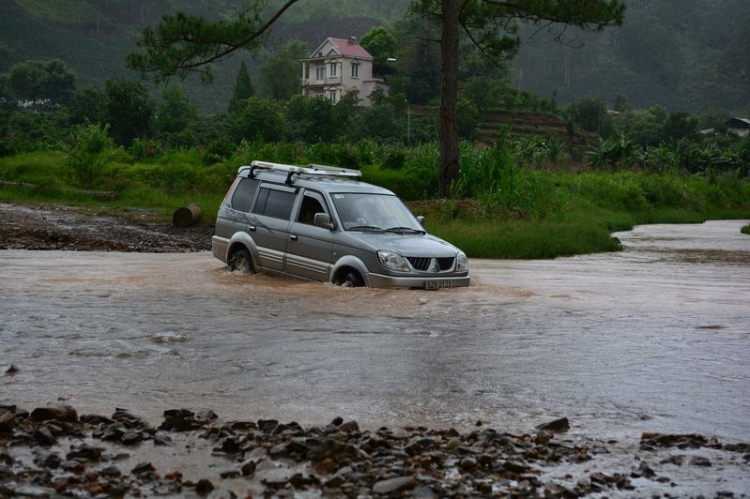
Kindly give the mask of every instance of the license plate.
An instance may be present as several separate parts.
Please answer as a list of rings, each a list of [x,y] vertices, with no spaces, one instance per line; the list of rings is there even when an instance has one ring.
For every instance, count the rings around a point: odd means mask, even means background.
[[[425,284],[425,289],[430,290],[446,288],[451,288],[452,286],[452,282],[450,281],[427,281]]]

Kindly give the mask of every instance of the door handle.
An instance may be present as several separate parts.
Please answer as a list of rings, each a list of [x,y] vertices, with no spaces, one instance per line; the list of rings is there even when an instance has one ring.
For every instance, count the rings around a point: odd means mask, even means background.
[[[289,236],[291,241],[296,241],[298,240],[298,236],[293,234]]]
[[[256,231],[256,226],[252,225],[250,226],[248,226],[248,230],[251,231]]]

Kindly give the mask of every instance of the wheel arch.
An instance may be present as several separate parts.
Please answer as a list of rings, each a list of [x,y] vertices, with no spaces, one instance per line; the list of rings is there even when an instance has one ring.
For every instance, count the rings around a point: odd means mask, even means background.
[[[350,255],[339,259],[333,267],[331,273],[331,283],[337,284],[342,278],[345,272],[349,270],[353,270],[360,274],[364,282],[366,287],[370,287],[369,272],[366,266],[359,258]]]
[[[226,262],[230,262],[235,253],[241,248],[243,248],[249,251],[251,257],[253,268],[257,271],[259,267],[258,264],[258,251],[255,242],[246,233],[236,233],[230,240],[227,250]]]

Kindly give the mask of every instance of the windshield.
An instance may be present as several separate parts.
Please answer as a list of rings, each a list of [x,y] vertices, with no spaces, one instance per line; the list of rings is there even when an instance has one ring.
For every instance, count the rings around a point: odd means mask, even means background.
[[[334,205],[345,230],[380,230],[424,232],[423,228],[399,198],[393,195],[364,193],[333,193],[332,197]]]

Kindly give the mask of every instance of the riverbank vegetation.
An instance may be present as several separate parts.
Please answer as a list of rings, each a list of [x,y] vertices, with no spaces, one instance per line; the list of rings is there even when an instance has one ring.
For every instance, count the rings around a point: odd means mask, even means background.
[[[437,111],[428,91],[417,106],[402,93],[374,93],[372,107],[358,107],[359,96],[350,93],[336,102],[293,95],[262,97],[255,92],[245,69],[240,69],[232,100],[226,112],[202,116],[177,83],[162,88],[157,97],[141,82],[112,77],[103,88],[76,86],[74,73],[60,61],[25,61],[0,74],[0,201],[78,204],[102,210],[138,211],[143,209],[158,210],[166,222],[177,207],[197,202],[203,213],[202,223],[212,224],[219,205],[238,168],[256,159],[292,164],[326,164],[363,170],[364,180],[391,189],[407,202],[415,213],[427,216],[427,230],[460,246],[472,257],[503,258],[540,258],[618,250],[619,244],[610,234],[642,223],[695,222],[720,218],[750,218],[750,140],[731,134],[725,114],[716,112],[698,117],[657,107],[632,110],[621,95],[614,110],[597,100],[580,100],[560,109],[555,101],[516,89],[491,71],[468,78],[459,98],[460,176],[445,196],[439,196]],[[286,58],[295,73],[270,80],[296,79],[299,55],[291,46]]]
[[[461,180],[449,197],[437,200],[437,143],[410,146],[362,141],[353,143],[241,142],[225,159],[207,161],[210,151],[186,150],[148,151],[148,144],[137,141],[128,148],[114,145],[105,127],[90,125],[78,128],[68,147],[26,152],[0,158],[0,200],[16,202],[51,202],[89,206],[104,211],[115,209],[136,212],[141,209],[158,209],[166,221],[177,207],[193,202],[201,205],[204,223],[211,223],[238,167],[257,159],[296,164],[330,164],[362,169],[364,180],[390,188],[409,204],[413,212],[427,216],[427,230],[460,246],[472,257],[497,258],[546,258],[619,249],[619,243],[611,237],[611,232],[630,229],[635,224],[666,222],[697,222],[719,218],[750,218],[750,183],[745,172],[737,169],[688,173],[675,159],[629,169],[614,163],[605,168],[571,164],[566,160],[552,161],[547,142],[537,139],[513,140],[507,137],[484,149],[467,143],[462,148]]]

